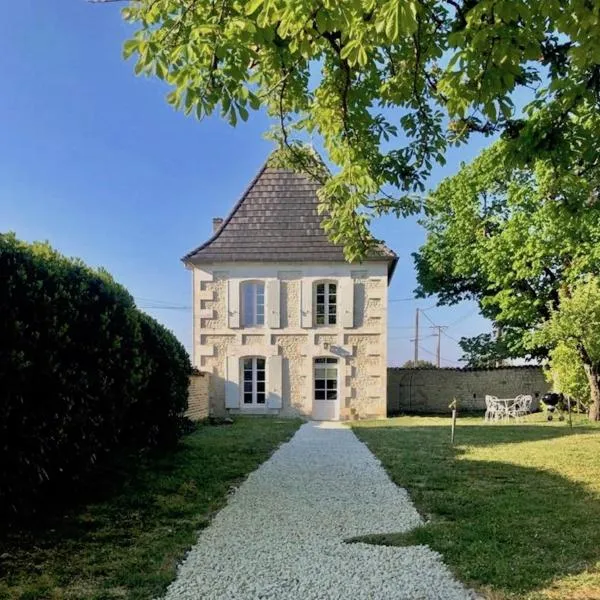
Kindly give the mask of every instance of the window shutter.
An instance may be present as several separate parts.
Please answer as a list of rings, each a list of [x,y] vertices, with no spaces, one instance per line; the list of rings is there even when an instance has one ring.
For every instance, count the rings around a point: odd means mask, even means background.
[[[268,327],[273,328],[280,328],[280,281],[278,280],[272,280],[267,282],[267,309],[268,313],[267,322]]]
[[[304,328],[313,328],[313,303],[312,282],[304,279],[302,280],[301,297],[301,326]]]
[[[350,328],[354,327],[354,282],[352,278],[345,278],[340,280],[338,297],[340,316],[340,323],[345,328]]]
[[[267,382],[269,391],[268,396],[268,408],[274,409],[278,409],[282,408],[282,370],[283,358],[280,356],[272,356],[267,359],[268,365],[268,380]]]
[[[240,328],[240,283],[236,280],[228,280],[228,324],[230,328]]]
[[[239,359],[236,357],[227,357],[227,369],[225,385],[225,407],[229,409],[232,408],[239,408],[240,401],[239,380]]]

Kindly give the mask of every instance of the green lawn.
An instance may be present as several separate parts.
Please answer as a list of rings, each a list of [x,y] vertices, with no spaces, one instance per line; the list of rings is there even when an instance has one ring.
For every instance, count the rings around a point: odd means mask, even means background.
[[[426,544],[442,554],[445,561],[461,580],[493,599],[515,598],[600,599],[600,428],[586,424],[580,417],[571,431],[564,422],[544,422],[541,415],[534,415],[531,420],[520,424],[484,424],[483,418],[459,418],[455,447],[450,446],[450,420],[442,418],[401,417],[384,421],[353,423],[354,430],[381,461],[394,481],[408,490],[419,511],[428,521],[426,525],[406,534],[369,536],[366,541],[390,545]]]
[[[34,528],[0,534],[0,598],[27,600],[149,600],[161,594],[174,576],[176,566],[196,539],[197,531],[207,525],[215,511],[224,505],[227,493],[270,455],[278,445],[291,437],[300,424],[299,420],[277,420],[269,418],[238,418],[232,426],[202,426],[183,440],[177,450],[161,457],[130,458],[98,474],[95,483],[84,493],[96,500]]]

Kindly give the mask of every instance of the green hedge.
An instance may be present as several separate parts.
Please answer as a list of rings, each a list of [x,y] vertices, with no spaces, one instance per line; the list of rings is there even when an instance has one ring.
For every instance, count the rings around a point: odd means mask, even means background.
[[[187,406],[187,388],[191,365],[186,351],[171,332],[136,308],[132,296],[103,270],[93,270],[80,261],[66,258],[46,244],[24,244],[10,234],[0,235],[0,451],[0,512],[25,513],[40,506],[44,491],[58,482],[66,490],[109,453],[120,447],[146,448],[174,442],[179,434],[183,413]]]

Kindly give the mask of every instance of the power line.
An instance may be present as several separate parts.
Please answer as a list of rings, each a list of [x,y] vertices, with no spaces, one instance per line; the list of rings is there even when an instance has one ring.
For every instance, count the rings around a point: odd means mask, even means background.
[[[144,297],[134,296],[134,299],[138,305],[138,308],[149,310],[191,310],[191,306],[170,301],[148,298]]]
[[[422,311],[428,311],[438,307],[437,303],[436,303],[420,309]]]
[[[437,358],[436,354],[421,346],[419,346],[419,349],[424,352],[428,354]],[[440,357],[442,361],[446,362],[450,364],[459,364],[449,359],[443,358],[445,357]]]
[[[443,356],[441,359],[442,361],[455,366],[460,366],[458,362],[444,358]]]
[[[148,310],[172,310],[189,311],[193,307],[177,306],[162,306],[158,305],[152,306],[142,305],[138,305],[138,308]]]
[[[422,351],[430,355],[435,357],[436,355],[432,352],[420,345],[417,347]]]
[[[425,317],[434,327],[438,327],[438,326],[424,311],[428,309],[421,309],[421,311]]]
[[[451,340],[457,343],[461,343],[459,342],[461,341],[451,336],[444,331],[442,331],[442,334]]]
[[[441,335],[445,327],[436,324],[427,314],[425,309],[421,310],[417,309],[417,317],[420,311],[426,319],[431,323],[432,328],[437,330],[437,334],[433,334],[433,336],[427,336],[430,337],[437,337],[437,347],[435,355],[436,359],[436,366],[439,368],[441,365]],[[417,361],[417,348],[419,340],[418,337],[418,332],[415,341],[415,364]]]
[[[477,307],[471,311],[465,315],[464,315],[449,325],[448,328],[453,327],[458,324],[470,317],[478,311]]]
[[[150,298],[144,297],[134,296],[134,299],[142,303],[156,304],[172,306],[187,306],[177,302],[157,299]]]
[[[395,336],[391,336],[387,338],[389,339],[387,340],[408,340],[412,342],[413,342],[415,338],[413,337]],[[433,337],[437,334],[431,334],[423,337],[422,336],[418,339],[427,339]]]

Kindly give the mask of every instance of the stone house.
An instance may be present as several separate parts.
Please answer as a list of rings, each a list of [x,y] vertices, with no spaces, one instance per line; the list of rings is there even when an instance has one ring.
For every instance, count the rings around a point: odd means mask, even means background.
[[[303,174],[271,166],[267,160],[226,219],[213,219],[213,236],[182,259],[193,278],[193,363],[199,370],[210,373],[209,398],[211,415],[232,413],[301,415],[320,420],[338,420],[386,416],[387,358],[387,288],[397,262],[396,254],[382,245],[360,264],[350,264],[344,258],[342,247],[330,243],[321,225],[317,196],[318,184]]]

